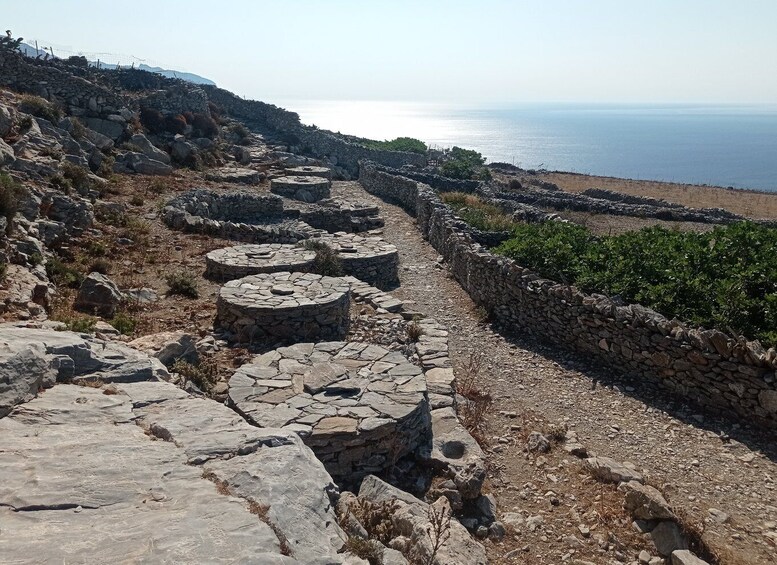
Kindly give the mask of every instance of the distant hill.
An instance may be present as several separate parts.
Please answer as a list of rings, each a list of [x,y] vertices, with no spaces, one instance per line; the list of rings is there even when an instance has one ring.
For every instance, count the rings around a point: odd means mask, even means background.
[[[196,84],[217,86],[215,82],[211,80],[193,73],[184,72],[175,70],[164,69],[159,67],[153,67],[145,64],[141,64],[135,68],[151,72],[156,73],[168,78],[178,78]],[[44,54],[43,49],[37,50],[32,46],[22,42],[19,46],[19,50],[26,56],[33,57]],[[118,65],[102,63],[101,61],[100,68],[115,69]],[[90,61],[93,65],[96,62]]]

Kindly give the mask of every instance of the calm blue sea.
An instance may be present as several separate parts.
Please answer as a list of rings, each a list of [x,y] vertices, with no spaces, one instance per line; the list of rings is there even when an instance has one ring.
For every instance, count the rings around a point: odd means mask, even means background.
[[[399,136],[416,137],[433,146],[445,147],[455,145],[478,150],[492,161],[509,162],[525,168],[541,168],[620,177],[706,184],[777,191],[777,106],[647,105],[518,105],[511,107],[469,108],[423,103],[358,101],[291,101],[277,101],[281,106],[299,113],[303,122],[336,131],[376,139],[392,139]]]

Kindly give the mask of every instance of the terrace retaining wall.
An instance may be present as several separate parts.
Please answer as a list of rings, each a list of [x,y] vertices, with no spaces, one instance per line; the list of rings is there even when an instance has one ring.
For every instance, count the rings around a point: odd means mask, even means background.
[[[677,320],[670,320],[640,305],[619,306],[606,296],[585,294],[574,287],[548,280],[504,257],[494,255],[473,240],[469,227],[457,218],[430,187],[368,163],[361,163],[360,182],[367,191],[387,201],[397,203],[417,218],[419,229],[450,266],[451,273],[477,304],[485,308],[505,330],[534,334],[560,346],[592,356],[636,380],[646,381],[717,412],[734,413],[773,429],[777,427],[777,386],[775,379],[777,352],[741,338],[735,339],[719,331],[690,327]]]

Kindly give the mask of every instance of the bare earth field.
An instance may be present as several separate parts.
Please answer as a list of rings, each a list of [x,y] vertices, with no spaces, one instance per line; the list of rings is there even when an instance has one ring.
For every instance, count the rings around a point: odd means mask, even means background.
[[[722,187],[716,187],[654,181],[624,179],[559,172],[549,172],[536,175],[537,179],[554,183],[567,192],[579,193],[589,188],[602,188],[636,196],[644,196],[661,199],[695,208],[723,208],[732,212],[754,218],[764,218],[773,219],[777,218],[777,193],[729,189]]]

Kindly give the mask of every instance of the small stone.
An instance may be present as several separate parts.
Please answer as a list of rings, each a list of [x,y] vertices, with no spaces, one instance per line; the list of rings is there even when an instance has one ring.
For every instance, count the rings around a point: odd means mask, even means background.
[[[538,432],[534,431],[535,432],[531,432],[527,440],[527,449],[532,452],[546,453],[550,451],[550,443],[548,439],[544,436]]]

